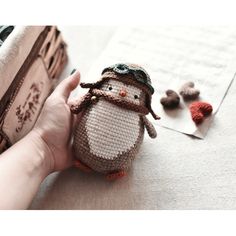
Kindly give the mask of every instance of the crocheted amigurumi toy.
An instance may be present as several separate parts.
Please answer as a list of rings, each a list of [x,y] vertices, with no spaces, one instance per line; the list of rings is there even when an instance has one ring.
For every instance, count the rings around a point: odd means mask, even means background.
[[[81,88],[89,88],[88,92],[79,103],[71,106],[71,112],[77,114],[83,111],[82,117],[76,125],[74,132],[74,136],[73,147],[75,155],[77,159],[76,166],[84,170],[90,171],[93,170],[107,175],[107,179],[115,179],[124,176],[129,168],[133,159],[134,159],[142,142],[144,133],[144,125],[150,137],[155,139],[156,135],[155,127],[147,120],[146,115],[150,112],[155,119],[160,119],[153,111],[151,107],[151,97],[154,92],[149,75],[142,67],[132,64],[117,64],[103,70],[101,79],[95,83],[80,83]]]

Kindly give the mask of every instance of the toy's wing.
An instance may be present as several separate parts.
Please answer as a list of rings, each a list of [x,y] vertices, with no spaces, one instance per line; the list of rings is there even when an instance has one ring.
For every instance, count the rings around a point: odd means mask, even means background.
[[[70,107],[71,112],[75,114],[77,114],[81,112],[81,111],[89,106],[91,102],[91,95],[92,94],[88,93],[84,96],[83,96],[81,100],[76,104],[72,104]]]
[[[155,138],[157,137],[157,133],[154,126],[153,125],[146,117],[147,116],[144,116],[142,117],[144,125],[148,133],[151,138]]]

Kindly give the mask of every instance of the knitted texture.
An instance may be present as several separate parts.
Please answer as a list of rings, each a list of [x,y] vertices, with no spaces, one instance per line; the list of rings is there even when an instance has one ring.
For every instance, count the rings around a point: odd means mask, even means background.
[[[83,163],[90,167],[94,170],[105,174],[113,171],[122,170],[127,170],[130,166],[137,153],[143,139],[144,128],[141,122],[140,116],[133,111],[125,110],[101,99],[97,104],[93,105],[87,110],[85,112],[82,118],[78,123],[74,133],[74,150],[77,158]]]
[[[203,102],[193,102],[190,106],[189,108],[191,113],[192,119],[197,125],[203,122],[204,118],[208,116],[212,113],[213,109],[213,108],[209,103]]]
[[[173,109],[178,107],[180,102],[180,98],[178,94],[175,91],[171,90],[167,90],[166,93],[167,97],[162,97],[160,101],[160,102],[165,109]]]
[[[89,92],[84,96],[80,103],[72,106],[71,111],[76,114],[83,111],[82,116],[76,125],[74,132],[74,138],[73,147],[76,158],[79,160],[78,167],[86,169],[88,167],[98,172],[109,175],[107,179],[115,179],[124,176],[126,171],[130,168],[131,164],[137,153],[143,140],[145,126],[151,138],[156,138],[156,132],[154,126],[149,122],[145,116],[151,111],[151,95],[147,86],[143,83],[139,83],[133,79],[130,75],[122,76],[119,80],[120,74],[113,74],[109,80],[107,73],[112,72],[105,72],[106,77],[103,75],[101,80],[93,84],[82,84],[82,87],[90,88]]]
[[[181,96],[186,100],[193,100],[199,97],[200,93],[200,90],[199,90],[193,87],[195,86],[193,82],[188,82],[184,84],[180,89],[180,91],[179,91]]]
[[[146,128],[148,133],[151,138],[155,138],[157,137],[157,133],[152,123],[144,116],[142,118],[143,120],[143,124],[144,122],[145,128]]]

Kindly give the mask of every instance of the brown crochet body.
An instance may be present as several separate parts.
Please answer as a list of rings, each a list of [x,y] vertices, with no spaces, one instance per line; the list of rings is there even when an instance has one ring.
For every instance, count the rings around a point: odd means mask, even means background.
[[[76,158],[94,170],[98,172],[106,174],[115,171],[128,170],[132,162],[136,155],[143,140],[144,132],[144,125],[140,116],[139,123],[139,135],[136,140],[132,147],[127,151],[122,153],[111,159],[106,159],[97,155],[94,155],[91,151],[89,146],[88,135],[86,128],[86,124],[92,108],[97,104],[90,106],[90,108],[85,111],[83,115],[81,120],[77,123],[76,128],[74,132],[74,143],[73,147]],[[108,119],[108,117],[112,115],[108,109],[104,114],[99,115],[106,115]],[[98,124],[95,129],[105,129]],[[98,143],[102,141],[103,137],[99,137]],[[108,146],[110,143],[105,144]],[[126,138],[128,137],[123,137]]]
[[[78,160],[92,169],[98,172],[106,174],[119,171],[124,171],[128,170],[139,149],[143,139],[145,126],[151,138],[156,138],[156,133],[155,129],[145,116],[150,112],[155,119],[160,119],[153,111],[151,107],[151,92],[147,87],[147,86],[136,81],[129,75],[117,75],[116,73],[107,71],[103,74],[100,80],[94,83],[82,83],[80,84],[82,88],[89,88],[88,92],[79,103],[71,106],[71,111],[75,114],[83,112],[80,121],[76,124],[74,132],[74,141],[73,146],[75,155]],[[118,80],[125,84],[131,85],[139,88],[142,92],[140,95],[140,103],[136,103],[118,96],[115,96],[107,91],[101,89],[104,82],[108,82],[108,80]]]

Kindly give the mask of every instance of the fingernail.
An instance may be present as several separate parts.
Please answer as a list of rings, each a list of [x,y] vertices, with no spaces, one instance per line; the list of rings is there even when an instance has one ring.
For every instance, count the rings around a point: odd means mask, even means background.
[[[70,75],[74,74],[76,71],[76,69],[74,69],[72,70]]]

